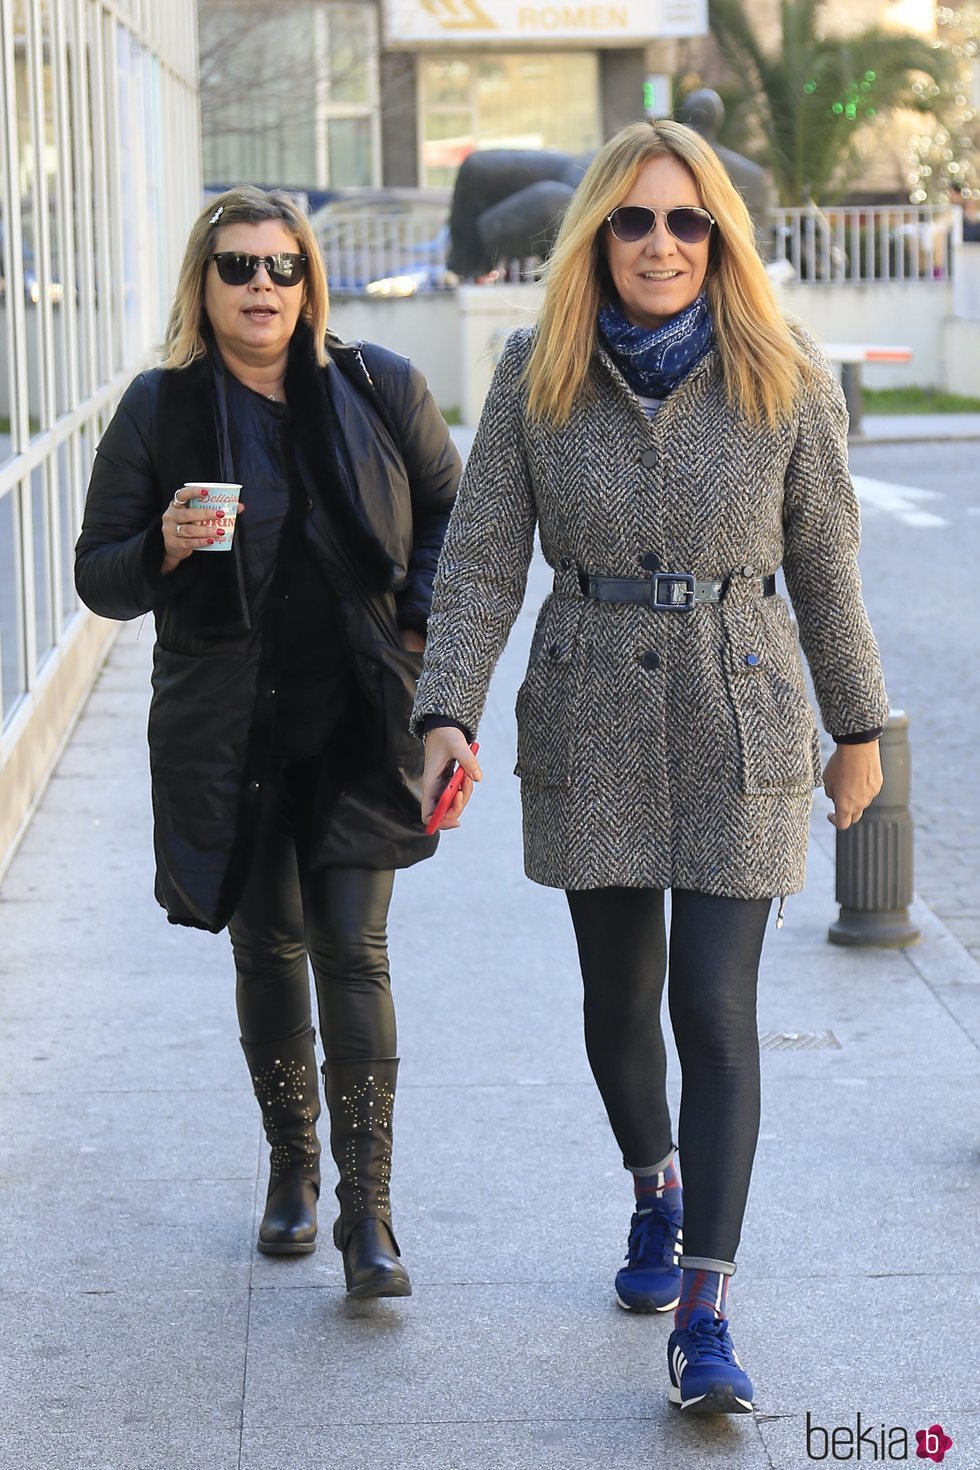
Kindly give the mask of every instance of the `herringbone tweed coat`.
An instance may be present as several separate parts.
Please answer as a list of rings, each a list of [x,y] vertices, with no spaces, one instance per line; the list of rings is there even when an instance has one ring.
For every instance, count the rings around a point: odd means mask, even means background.
[[[412,715],[416,734],[426,713],[446,714],[476,732],[491,676],[523,600],[536,525],[556,581],[537,618],[525,681],[518,694],[518,774],[522,780],[526,873],[539,883],[573,889],[607,886],[672,887],[743,898],[796,893],[803,886],[811,794],[821,778],[820,749],[789,610],[781,596],[762,598],[757,578],[782,566],[825,725],[834,737],[881,726],[889,715],[878,650],[863,603],[858,568],[859,510],[847,466],[846,413],[840,388],[815,345],[801,334],[816,368],[817,383],[803,392],[793,421],[777,429],[752,426],[726,402],[717,350],[712,350],[650,420],[606,354],[598,350],[592,373],[594,388],[560,429],[528,420],[522,377],[534,329],[510,336],[495,373],[440,557],[423,670]],[[577,573],[643,577],[642,557],[659,556],[662,570],[729,578],[722,603],[678,611],[583,598]]]

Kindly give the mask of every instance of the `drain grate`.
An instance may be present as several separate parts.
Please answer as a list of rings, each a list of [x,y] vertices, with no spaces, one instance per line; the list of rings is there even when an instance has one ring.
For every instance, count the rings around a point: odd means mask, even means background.
[[[842,1049],[842,1045],[831,1030],[818,1033],[800,1032],[760,1032],[759,1037],[760,1049],[775,1051],[834,1049]]]

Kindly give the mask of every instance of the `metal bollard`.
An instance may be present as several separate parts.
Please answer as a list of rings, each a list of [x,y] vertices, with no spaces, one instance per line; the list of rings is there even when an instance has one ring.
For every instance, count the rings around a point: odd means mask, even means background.
[[[858,436],[862,433],[864,404],[861,363],[843,363],[841,375],[841,384],[849,417],[849,436]]]
[[[909,919],[908,908],[913,896],[913,824],[909,808],[911,769],[907,714],[892,710],[879,742],[884,785],[857,824],[836,834],[836,900],[841,906],[838,920],[829,927],[828,938],[832,944],[856,946],[905,947],[919,942],[922,936]]]

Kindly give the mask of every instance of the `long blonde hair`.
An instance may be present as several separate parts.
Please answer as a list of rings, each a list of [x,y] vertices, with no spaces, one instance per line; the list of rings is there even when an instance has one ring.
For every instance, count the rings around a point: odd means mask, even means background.
[[[263,190],[251,185],[239,185],[210,200],[195,221],[188,238],[165,334],[163,365],[168,368],[184,368],[206,353],[204,287],[208,256],[212,253],[219,230],[230,224],[259,224],[268,220],[279,221],[296,237],[300,252],[308,257],[301,317],[310,325],[317,364],[324,366],[328,359],[325,343],[329,307],[326,273],[318,243],[307,217],[293,197],[283,190]]]
[[[586,171],[569,204],[553,252],[543,271],[547,289],[526,374],[530,414],[557,424],[566,422],[577,398],[589,389],[590,366],[597,338],[597,315],[602,304],[616,298],[601,242],[606,218],[630,191],[642,167],[652,159],[673,154],[692,174],[702,205],[715,219],[705,280],[728,400],[753,423],[776,424],[790,417],[802,382],[812,374],[808,360],[787,326],[758,253],[749,212],[713,149],[691,128],[670,120],[629,124],[605,144]]]

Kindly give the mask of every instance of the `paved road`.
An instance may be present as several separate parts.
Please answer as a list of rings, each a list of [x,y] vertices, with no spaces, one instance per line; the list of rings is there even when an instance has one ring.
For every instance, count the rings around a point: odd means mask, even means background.
[[[973,443],[853,446],[850,464],[863,504],[864,534],[862,565],[867,600],[882,648],[891,703],[910,714],[913,753],[913,810],[916,826],[916,886],[921,895],[975,957],[980,960],[980,776],[977,756],[980,733],[980,663],[977,632],[980,621],[976,569],[980,555],[980,445]]]

